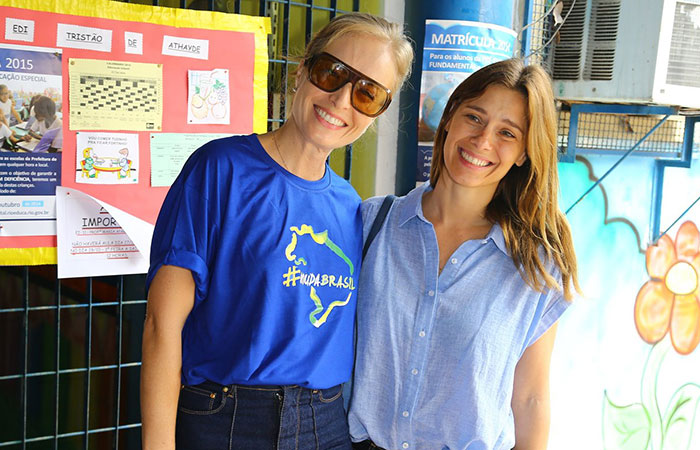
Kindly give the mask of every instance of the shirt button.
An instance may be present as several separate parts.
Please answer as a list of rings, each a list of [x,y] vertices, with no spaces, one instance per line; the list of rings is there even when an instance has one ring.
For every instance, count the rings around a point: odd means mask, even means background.
[[[418,370],[414,368],[411,372],[413,375],[417,375],[418,374]]]
[[[406,449],[410,447],[409,446],[408,442],[403,442],[402,444],[402,448]]]
[[[431,289],[428,293],[428,295],[432,297],[433,295],[434,297],[435,292],[432,290]]]
[[[409,416],[409,412],[407,411],[403,411],[402,413],[403,417],[407,417]]]
[[[481,241],[481,244],[487,244],[488,240],[486,239],[485,239]]]
[[[425,337],[426,334],[424,330],[422,330],[419,332],[419,336],[421,337]]]
[[[458,261],[457,258],[452,258],[451,261],[452,264],[457,264]]]

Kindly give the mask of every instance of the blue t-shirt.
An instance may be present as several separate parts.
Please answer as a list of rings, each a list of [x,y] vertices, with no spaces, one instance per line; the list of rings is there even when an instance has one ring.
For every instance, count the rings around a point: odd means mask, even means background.
[[[318,389],[330,387],[349,380],[353,355],[353,329],[362,240],[360,198],[348,182],[334,174],[327,165],[323,179],[308,181],[295,176],[281,167],[265,152],[256,135],[216,139],[194,152],[171,188],[160,211],[153,237],[147,287],[162,264],[190,269],[196,284],[194,306],[183,328],[182,382],[190,386],[208,380],[223,384],[268,385],[298,385]]]
[[[560,291],[549,289],[539,293],[526,284],[510,256],[501,227],[495,224],[484,239],[466,241],[457,248],[440,273],[438,244],[433,225],[423,215],[422,197],[431,187],[426,184],[397,199],[365,257],[360,280],[357,326],[358,331],[357,354],[349,416],[349,429],[353,442],[369,439],[385,449],[436,450],[440,449],[507,450],[515,445],[514,422],[511,407],[515,368],[524,351],[553,325],[569,305]],[[372,198],[362,204],[366,235],[377,214],[382,198]],[[559,271],[549,264],[550,274],[559,279]]]

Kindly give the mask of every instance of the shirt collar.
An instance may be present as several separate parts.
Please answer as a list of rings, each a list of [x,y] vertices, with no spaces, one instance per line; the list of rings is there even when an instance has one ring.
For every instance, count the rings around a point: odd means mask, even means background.
[[[422,198],[424,194],[432,189],[429,182],[426,182],[422,185],[417,187],[411,191],[403,198],[398,207],[399,226],[403,226],[412,218],[416,217],[428,223],[423,214],[422,207]]]
[[[487,235],[485,239],[493,241],[498,249],[507,256],[511,256],[509,251],[506,245],[503,231],[499,224],[495,223]]]
[[[398,210],[399,226],[403,226],[414,217],[428,223],[430,222],[424,217],[422,209],[422,199],[424,194],[433,189],[428,181],[422,185],[417,187],[408,193],[397,206]],[[506,245],[503,231],[499,224],[494,223],[484,240],[491,240],[501,252],[510,257],[510,253]]]

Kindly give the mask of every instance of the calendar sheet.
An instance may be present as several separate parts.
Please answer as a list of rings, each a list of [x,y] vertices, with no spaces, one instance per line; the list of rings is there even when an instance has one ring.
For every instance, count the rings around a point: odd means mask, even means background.
[[[113,130],[158,131],[162,130],[162,65],[120,61],[82,59],[72,58],[69,63],[70,130]]]

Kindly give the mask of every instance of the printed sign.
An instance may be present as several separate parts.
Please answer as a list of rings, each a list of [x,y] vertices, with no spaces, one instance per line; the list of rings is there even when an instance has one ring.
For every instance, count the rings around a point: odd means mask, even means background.
[[[111,52],[112,34],[112,30],[103,29],[73,25],[59,23],[57,26],[57,46],[64,47],[99,51],[104,52]]]
[[[143,54],[143,34],[134,32],[125,32],[125,38],[124,36],[125,46],[125,53],[130,54]]]
[[[165,35],[163,38],[162,54],[165,55],[185,57],[205,60],[209,59],[208,53],[209,41],[207,40],[184,38]]]
[[[7,17],[5,21],[5,40],[12,40],[30,42],[34,42],[34,21],[30,20],[14,19],[16,18]]]

